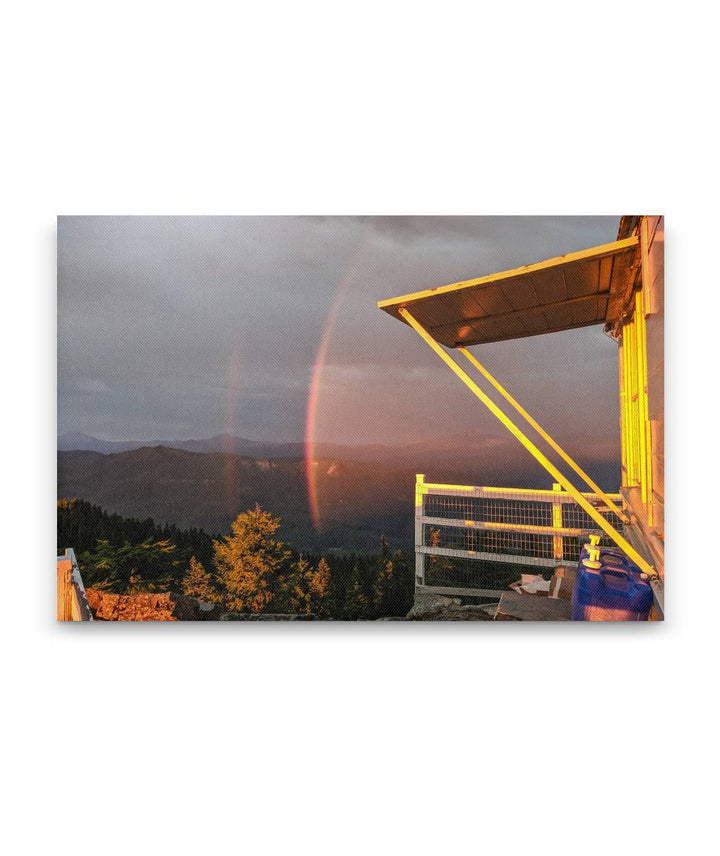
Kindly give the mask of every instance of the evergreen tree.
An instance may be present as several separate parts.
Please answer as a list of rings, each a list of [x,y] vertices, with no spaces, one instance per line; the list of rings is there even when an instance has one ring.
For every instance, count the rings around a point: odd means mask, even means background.
[[[412,568],[403,552],[392,553],[385,537],[380,538],[380,554],[369,556],[347,554],[327,556],[292,553],[274,537],[280,521],[257,508],[238,517],[228,538],[213,538],[201,529],[180,530],[175,524],[156,525],[152,519],[123,518],[82,500],[58,500],[58,547],[74,546],[86,586],[122,593],[146,591],[182,591],[208,601],[221,599],[231,609],[314,614],[319,616],[354,620],[405,615],[412,605],[414,584]],[[447,560],[432,557],[429,570],[437,577]],[[440,532],[436,529],[430,532],[431,543],[439,546]],[[218,577],[212,566],[214,554],[217,558]]]
[[[391,551],[385,535],[381,534],[380,540],[381,548],[381,560],[385,562],[389,561],[391,557]]]
[[[273,538],[281,521],[256,505],[255,511],[249,510],[239,515],[231,525],[232,535],[214,542],[216,568],[227,608],[233,611],[267,611],[274,599],[282,600],[282,591],[288,575],[290,553],[283,543]]]
[[[310,612],[310,607],[307,583],[307,578],[310,568],[308,560],[302,555],[289,563],[287,570],[282,576],[281,583],[272,601],[272,611],[280,613],[299,614]]]
[[[117,593],[130,593],[144,591],[160,591],[177,590],[180,578],[181,566],[175,545],[166,540],[154,542],[149,540],[134,545],[126,542],[121,546],[115,546],[106,540],[99,540],[95,548],[82,554],[79,560],[86,587],[102,588]]]
[[[317,567],[313,567],[309,559],[302,555],[293,562],[289,571],[285,577],[282,587],[273,601],[273,611],[297,614],[311,614],[322,615],[329,614],[326,601],[327,590],[330,577],[330,568],[325,558],[320,558]]]
[[[329,565],[325,558],[321,557],[315,570],[311,570],[308,581],[309,587],[310,611],[315,614],[321,616],[326,616],[329,614],[328,605],[328,590],[331,573]]]
[[[379,598],[378,582],[378,561],[376,556],[361,556],[358,560],[358,574],[360,589],[360,617],[364,619],[371,619],[377,616],[377,606]]]
[[[182,590],[184,595],[200,599],[204,601],[211,602],[216,600],[216,594],[212,582],[212,577],[198,560],[193,555],[190,560],[189,566],[182,583]]]
[[[381,594],[378,609],[378,616],[394,616],[398,617],[406,615],[412,606],[414,595],[414,584],[410,567],[405,556],[400,550],[393,554],[391,558],[381,559],[382,565],[380,575],[381,582],[380,587]]]
[[[353,566],[352,573],[346,592],[346,597],[343,610],[343,618],[350,620],[360,620],[368,617],[368,601],[361,582],[360,567],[359,561]]]
[[[351,555],[333,556],[329,562],[330,570],[330,578],[326,592],[326,601],[328,613],[336,618],[343,619],[345,615],[345,607],[347,596],[347,592],[352,573],[355,557]]]
[[[187,563],[192,555],[207,566],[213,559],[213,538],[202,529],[180,530],[174,525],[170,527],[171,537],[166,537],[164,528],[156,525],[150,517],[141,521],[135,518],[125,518],[115,514],[110,514],[99,507],[81,499],[60,499],[57,503],[57,545],[60,551],[66,547],[73,547],[77,556],[95,548],[99,540],[104,540],[114,547],[121,547],[126,543],[137,545],[149,540],[156,542],[164,540],[171,540],[178,549],[178,559],[183,563]]]

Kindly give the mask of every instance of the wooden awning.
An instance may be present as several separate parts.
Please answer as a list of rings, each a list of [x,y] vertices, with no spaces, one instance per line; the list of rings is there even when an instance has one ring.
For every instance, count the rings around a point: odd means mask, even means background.
[[[621,318],[632,292],[639,261],[638,236],[633,237],[514,269],[381,301],[379,307],[405,323],[398,310],[405,307],[436,340],[450,348],[520,338],[616,321]]]

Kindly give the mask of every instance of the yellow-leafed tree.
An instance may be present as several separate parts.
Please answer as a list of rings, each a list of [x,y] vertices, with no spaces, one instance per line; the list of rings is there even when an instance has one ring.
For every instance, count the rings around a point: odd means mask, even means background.
[[[239,515],[231,525],[232,535],[214,543],[215,565],[223,593],[223,600],[229,610],[239,612],[257,612],[267,610],[284,586],[290,557],[290,553],[282,542],[274,538],[281,521],[256,505],[255,510],[249,510]]]
[[[190,560],[189,567],[183,578],[182,585],[183,594],[192,597],[209,602],[216,600],[216,595],[212,583],[211,575],[206,571],[201,562],[200,563],[193,555]]]
[[[311,570],[308,576],[308,584],[310,599],[310,611],[321,616],[325,614],[325,599],[330,579],[330,568],[324,557],[319,560],[317,568]]]

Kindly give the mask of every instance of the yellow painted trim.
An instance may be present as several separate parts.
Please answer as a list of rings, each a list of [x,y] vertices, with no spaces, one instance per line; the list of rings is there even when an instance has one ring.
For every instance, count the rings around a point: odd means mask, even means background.
[[[636,304],[635,313],[638,335],[637,347],[639,367],[638,390],[638,413],[640,424],[642,466],[641,477],[641,498],[645,506],[649,526],[652,526],[653,513],[652,502],[652,465],[651,428],[649,416],[649,404],[647,390],[647,350],[646,329],[645,294],[640,290],[636,295]]]
[[[624,407],[624,424],[623,428],[626,442],[626,486],[632,486],[634,482],[633,465],[633,455],[634,449],[633,445],[631,413],[631,395],[630,386],[631,382],[630,371],[630,349],[629,338],[626,338],[625,331],[623,327],[622,349],[623,347],[623,369]]]
[[[652,298],[651,285],[649,273],[649,248],[650,238],[648,230],[648,219],[646,215],[641,218],[640,233],[640,243],[641,273],[643,296],[643,317],[645,318],[652,313]]]
[[[632,546],[590,503],[582,494],[532,442],[486,394],[413,316],[407,309],[402,308],[398,311],[406,321],[480,400],[488,409],[575,500],[609,537],[645,572],[651,575],[656,575],[655,570]]]
[[[562,529],[562,504],[556,500],[552,503],[552,527],[557,530]],[[559,560],[563,560],[563,536],[556,534],[553,537],[553,557]],[[558,483],[553,483],[553,492],[559,494],[562,490],[562,485]]]
[[[423,483],[422,488],[424,494],[434,490],[451,491],[474,491],[479,489],[485,492],[495,492],[503,494],[534,495],[538,498],[538,501],[547,501],[556,495],[554,491],[548,490],[525,488],[512,488],[506,487],[463,485],[436,483]],[[609,496],[616,502],[622,499],[621,494],[610,494]],[[588,493],[582,493],[587,497],[592,497],[596,494]]]
[[[635,487],[639,485],[638,451],[638,434],[636,401],[637,379],[637,360],[635,323],[633,318],[626,322],[623,327],[623,345],[625,353],[627,370],[626,377],[627,430],[629,443],[629,453],[628,460],[629,466],[628,477],[628,486]]]
[[[620,398],[622,417],[623,462],[626,475],[623,483],[625,487],[640,487],[640,500],[647,516],[647,523],[651,528],[653,519],[652,482],[652,436],[647,389],[647,339],[645,295],[643,290],[636,291],[632,317],[623,324],[621,349],[622,355],[622,380]]]
[[[622,486],[627,486],[628,460],[628,442],[626,424],[626,410],[627,406],[626,385],[625,350],[621,339],[619,346],[618,360],[620,407],[619,419],[621,440]]]
[[[423,503],[423,496],[425,492],[424,478],[424,474],[416,474],[415,500],[415,504],[416,508],[422,507]]]
[[[628,522],[626,515],[590,477],[560,446],[476,358],[465,347],[461,346],[458,349],[469,361],[504,398],[513,406],[564,461],[579,475],[592,491],[600,496],[617,516],[624,522]]]
[[[578,528],[545,526],[526,524],[514,524],[498,523],[490,521],[462,521],[451,518],[432,517],[422,516],[424,525],[450,528],[475,529],[479,531],[501,532],[507,532],[523,534],[534,534],[546,536],[579,537],[586,534],[586,530]],[[599,538],[601,536],[591,536]]]
[[[433,288],[379,301],[376,305],[382,309],[395,307],[408,302],[412,302],[462,290],[467,288],[480,286],[570,263],[597,257],[617,254],[627,249],[637,246],[639,242],[638,236],[634,235],[628,238],[531,264],[469,280]]]
[[[462,491],[471,491],[475,490],[475,486],[462,485],[431,483],[426,483],[422,486],[425,493],[429,489],[442,489]]]
[[[634,343],[635,347],[637,368],[635,394],[636,398],[635,403],[637,426],[639,457],[639,475],[641,494],[641,502],[647,505],[647,455],[644,410],[644,387],[645,383],[643,335],[644,319],[642,312],[642,292],[638,291],[636,295],[634,321],[636,334]]]

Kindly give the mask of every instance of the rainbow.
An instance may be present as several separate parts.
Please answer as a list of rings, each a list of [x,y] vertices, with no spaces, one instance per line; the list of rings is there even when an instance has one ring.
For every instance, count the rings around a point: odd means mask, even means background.
[[[328,346],[335,326],[340,308],[356,273],[362,269],[363,260],[369,245],[366,231],[355,250],[340,280],[336,294],[329,312],[314,361],[308,393],[306,413],[305,438],[305,469],[309,507],[313,526],[319,532],[322,524],[318,491],[316,458],[316,434],[318,415],[318,406],[322,384],[322,378]]]
[[[232,353],[227,368],[226,393],[224,428],[225,435],[236,436],[239,430],[238,415],[240,404],[240,390],[242,386],[243,372],[240,341],[236,338],[233,343]],[[226,505],[227,510],[233,519],[242,509],[236,507],[234,498],[235,494],[234,490],[237,477],[234,458],[227,453],[223,458],[223,469]]]
[[[327,349],[331,336],[345,292],[345,288],[341,286],[336,295],[329,313],[316,355],[312,371],[307,400],[305,436],[305,469],[309,506],[313,525],[318,532],[321,528],[321,521],[317,485],[317,476],[315,462],[315,450],[316,442],[315,438],[318,403]]]

